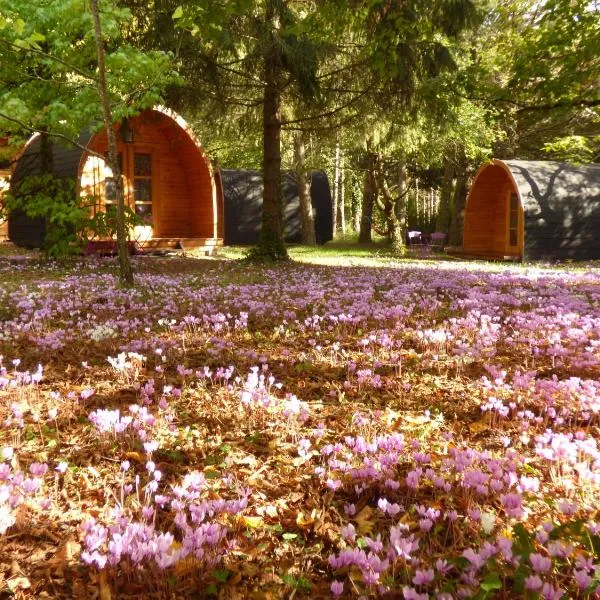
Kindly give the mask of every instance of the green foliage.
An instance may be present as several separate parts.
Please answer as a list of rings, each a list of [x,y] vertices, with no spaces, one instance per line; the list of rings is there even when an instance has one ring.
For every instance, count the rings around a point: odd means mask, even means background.
[[[116,232],[116,215],[114,211],[98,212],[90,218],[91,210],[97,202],[93,197],[79,197],[76,192],[76,183],[71,179],[59,179],[50,174],[31,176],[23,179],[3,197],[3,205],[0,205],[0,217],[8,218],[13,211],[21,211],[29,218],[45,220],[44,252],[48,257],[57,258],[80,252],[90,239],[99,238],[113,238]],[[130,207],[125,208],[126,227],[130,228],[141,223],[139,218]]]
[[[90,207],[75,200],[75,182],[70,179],[58,179],[49,174],[27,177],[20,181],[16,187],[4,196],[3,201],[4,205],[0,210],[6,217],[14,211],[21,211],[29,217],[43,219],[46,224],[44,251],[48,256],[55,258],[78,252],[81,247],[81,238],[78,232],[82,231],[87,223]]]
[[[94,122],[100,122],[102,114],[97,89],[96,57],[92,21],[86,0],[0,0],[0,78],[3,83],[0,93],[0,131],[9,132],[14,140],[25,140],[32,131],[47,130],[50,135],[59,135],[75,141],[81,130]],[[101,4],[103,30],[107,43],[107,82],[115,121],[130,116],[161,101],[165,86],[180,83],[170,54],[159,51],[143,51],[123,42],[123,31],[132,18],[130,10],[118,6],[111,0],[104,0]]]
[[[600,136],[592,139],[579,135],[571,135],[569,136],[555,138],[553,141],[544,143],[542,150],[548,154],[551,159],[572,162],[592,162],[597,149],[593,145],[600,146]]]

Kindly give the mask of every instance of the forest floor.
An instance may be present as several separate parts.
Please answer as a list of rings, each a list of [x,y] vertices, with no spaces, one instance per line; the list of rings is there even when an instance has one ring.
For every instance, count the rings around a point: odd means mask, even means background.
[[[230,257],[241,254],[231,249],[214,258],[135,257],[136,285],[132,290],[118,287],[114,258],[51,264],[3,245],[0,254],[0,598],[314,598],[600,598],[600,269],[594,264],[558,266],[472,263],[434,258],[397,261],[378,250],[345,246],[292,250],[293,262],[275,267],[256,267]]]

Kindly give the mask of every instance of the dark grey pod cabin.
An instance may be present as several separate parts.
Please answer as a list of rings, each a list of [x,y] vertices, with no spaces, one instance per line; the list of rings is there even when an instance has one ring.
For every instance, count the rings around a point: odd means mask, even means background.
[[[600,164],[578,165],[549,161],[494,160],[481,167],[475,176],[467,199],[464,218],[463,243],[460,254],[480,257],[522,260],[558,260],[571,259],[584,260],[600,258]]]
[[[255,244],[258,240],[262,222],[263,182],[262,176],[258,171],[246,170],[224,170],[220,170],[224,200],[224,243],[228,245],[238,244],[242,245]],[[327,175],[321,171],[312,171],[311,176],[311,196],[315,225],[316,241],[322,244],[333,239],[332,199]],[[284,218],[284,240],[289,243],[299,243],[301,239],[301,218],[297,179],[295,172],[283,172],[282,177],[282,187]]]

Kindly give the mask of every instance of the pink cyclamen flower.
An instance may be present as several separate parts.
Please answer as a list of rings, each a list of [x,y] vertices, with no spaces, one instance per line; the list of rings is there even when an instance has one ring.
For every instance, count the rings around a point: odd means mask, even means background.
[[[529,556],[532,567],[536,572],[541,573],[549,571],[552,565],[551,558],[545,557],[538,553],[533,553]]]
[[[564,596],[564,591],[560,588],[555,588],[551,583],[547,582],[543,585],[541,592],[541,597],[545,600],[559,600]]]
[[[522,498],[520,494],[514,493],[510,493],[508,494],[504,494],[500,496],[500,500],[504,509],[508,515],[514,517],[519,518],[523,515],[522,504]]]
[[[412,580],[413,584],[418,585],[426,585],[430,583],[434,580],[435,575],[433,569],[428,569],[426,570],[416,570],[415,575]]]
[[[527,590],[534,591],[538,590],[542,587],[543,583],[541,579],[538,575],[530,575],[525,578],[525,587]]]
[[[336,580],[334,581],[333,581],[330,588],[332,593],[334,597],[339,597],[343,593],[344,587],[344,583],[340,581]]]
[[[592,581],[592,577],[584,570],[575,570],[573,574],[577,584],[580,590],[584,590],[588,588]]]

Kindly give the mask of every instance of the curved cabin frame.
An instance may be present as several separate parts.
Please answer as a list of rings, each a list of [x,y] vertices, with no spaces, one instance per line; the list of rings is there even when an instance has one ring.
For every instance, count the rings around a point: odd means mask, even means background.
[[[114,126],[124,185],[125,203],[142,219],[142,224],[130,232],[131,239],[144,248],[202,248],[209,250],[222,243],[223,215],[222,197],[217,176],[203,148],[184,120],[168,109],[158,107],[143,112]],[[102,157],[107,154],[107,137],[105,129],[95,134],[82,134],[78,142],[91,152],[75,148],[66,149],[53,145],[52,168],[56,177],[74,177],[77,181],[80,195],[94,198],[92,212],[106,211],[115,206],[114,185],[111,171]],[[21,245],[38,245],[43,236],[39,223],[33,223],[21,214],[10,220],[10,238]],[[28,175],[39,174],[41,166],[39,142],[32,138],[17,163],[13,177],[14,182]]]
[[[575,165],[550,161],[508,161],[494,160],[479,169],[475,176],[466,201],[463,231],[463,245],[460,254],[488,258],[521,260],[528,259],[589,259],[600,258],[600,165]]]

